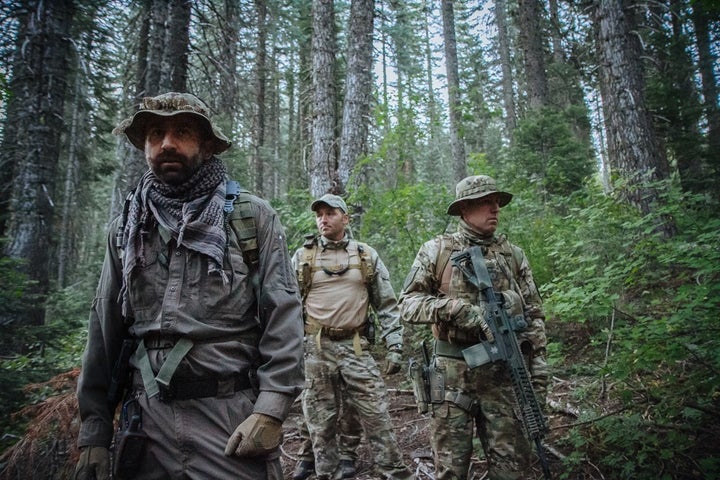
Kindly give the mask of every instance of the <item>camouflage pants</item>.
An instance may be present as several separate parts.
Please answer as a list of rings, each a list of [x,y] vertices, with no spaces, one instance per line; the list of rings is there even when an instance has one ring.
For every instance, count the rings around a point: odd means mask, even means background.
[[[368,346],[366,339],[362,340],[363,351],[361,357],[355,354],[351,339],[343,341],[332,341],[323,337],[319,349],[313,336],[307,336],[305,342],[305,362],[306,390],[302,393],[303,409],[315,457],[315,468],[318,479],[332,479],[338,464],[337,432],[340,403],[344,397],[348,405],[356,410],[365,435],[372,448],[375,465],[382,479],[412,479],[412,474],[404,464],[392,427],[392,420],[388,412],[387,391],[376,362],[367,350]]]
[[[357,411],[349,404],[344,400],[342,400],[339,422],[338,426],[339,430],[338,448],[339,460],[345,460],[356,461],[359,447],[362,439],[362,428]],[[297,452],[299,460],[314,461],[314,457],[312,444],[307,427],[307,425],[304,421],[300,426],[299,434],[303,440]]]
[[[464,360],[440,356],[434,356],[435,367],[445,373],[446,402],[434,405],[431,423],[431,441],[434,454],[437,480],[466,480],[469,476],[469,469],[473,448],[472,439],[476,430],[488,463],[488,479],[493,480],[525,480],[534,478],[530,466],[533,455],[533,450],[523,431],[520,418],[515,408],[515,400],[508,371],[503,364],[489,364],[470,370]],[[465,394],[477,402],[478,409],[476,417],[446,398],[459,392]]]

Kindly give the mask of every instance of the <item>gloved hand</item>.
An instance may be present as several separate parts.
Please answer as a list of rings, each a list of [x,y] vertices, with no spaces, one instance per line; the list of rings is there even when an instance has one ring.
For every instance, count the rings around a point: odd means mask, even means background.
[[[271,452],[280,445],[283,436],[282,429],[282,422],[268,415],[257,413],[253,413],[235,429],[228,441],[224,452],[227,457],[232,455],[250,457],[265,455]]]
[[[75,470],[74,480],[109,480],[110,476],[110,453],[108,448],[97,446],[87,446],[81,448],[81,454]]]
[[[457,327],[465,329],[479,329],[480,331],[488,341],[493,342],[494,337],[486,321],[486,308],[484,302],[476,305],[460,300],[458,300],[456,305],[453,309],[452,318]]]
[[[386,356],[384,370],[384,375],[392,375],[399,372],[402,367],[402,355],[400,349],[393,349],[388,352]]]

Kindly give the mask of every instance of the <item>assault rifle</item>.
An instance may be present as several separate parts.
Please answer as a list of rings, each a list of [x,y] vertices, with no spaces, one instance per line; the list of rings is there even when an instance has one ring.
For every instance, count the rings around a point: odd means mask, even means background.
[[[488,306],[487,323],[494,337],[494,342],[482,341],[463,350],[463,356],[471,369],[487,363],[501,361],[507,364],[513,384],[513,390],[520,409],[523,426],[530,441],[535,444],[545,479],[551,479],[548,463],[541,444],[542,439],[547,431],[546,421],[532,387],[530,376],[528,371],[514,332],[524,324],[524,319],[511,319],[498,300],[480,247],[474,246],[450,257],[453,263],[473,285],[477,287]]]

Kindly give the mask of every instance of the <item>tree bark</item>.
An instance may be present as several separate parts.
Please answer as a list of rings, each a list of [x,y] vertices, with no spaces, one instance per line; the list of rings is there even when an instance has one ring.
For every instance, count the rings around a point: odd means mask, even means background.
[[[445,51],[445,58],[448,87],[450,130],[450,139],[453,162],[453,172],[455,181],[459,181],[467,176],[467,164],[465,148],[462,136],[462,117],[460,97],[460,88],[458,66],[453,0],[442,0],[443,35]]]
[[[625,0],[620,2],[620,9],[616,0],[598,0],[594,14],[594,23],[597,46],[598,62],[600,66],[600,83],[608,146],[608,157],[610,164],[627,183],[620,193],[624,199],[645,215],[651,214],[661,203],[657,182],[669,178],[669,168],[665,152],[656,136],[644,98],[644,77],[641,70],[640,45],[635,33],[636,27],[632,11]],[[673,220],[659,215],[655,229],[664,236],[669,237],[675,233],[676,228]]]
[[[335,58],[336,53],[334,0],[313,0],[312,4],[313,8],[312,67],[313,91],[312,156],[309,170],[311,195],[318,197],[329,192],[336,192],[338,187],[336,165],[336,152],[335,135],[336,113]]]
[[[544,37],[541,28],[542,10],[538,0],[519,0],[518,13],[518,28],[520,32],[519,39],[524,61],[526,81],[526,89],[528,100],[528,107],[533,110],[538,110],[548,105],[548,85],[545,61]]]
[[[6,256],[24,260],[23,270],[34,283],[30,293],[42,299],[49,292],[49,274],[55,212],[54,197],[62,132],[66,131],[63,120],[68,75],[67,60],[71,54],[70,32],[76,8],[73,0],[59,0],[54,2],[28,1],[24,26],[20,30],[24,35],[21,53],[16,57],[17,63],[14,67],[11,88],[20,103],[12,112],[18,117],[6,119],[7,124],[16,124],[15,137],[16,147],[12,163],[16,164],[11,203],[11,215],[7,233],[9,238],[5,251]],[[15,321],[25,324],[40,325],[44,324],[45,306],[39,302],[34,308],[13,318],[0,318],[0,324]]]
[[[367,142],[372,84],[372,67],[374,0],[353,0],[351,6],[348,41],[346,87],[344,99],[343,118],[340,140],[340,155],[338,165],[338,190],[344,193],[349,179],[359,157],[367,152]]]
[[[495,7],[495,13],[498,35],[497,39],[498,43],[498,52],[500,59],[502,78],[501,80],[503,104],[505,111],[505,125],[507,132],[508,138],[512,138],[513,132],[516,126],[517,116],[515,105],[514,85],[510,49],[510,40],[508,35],[507,8],[506,0],[496,0]]]
[[[257,39],[254,70],[254,86],[253,119],[251,132],[252,140],[252,160],[255,192],[259,195],[264,196],[264,166],[263,149],[265,142],[266,93],[267,75],[266,65],[267,61],[267,5],[265,0],[254,0],[257,22]]]
[[[692,20],[695,30],[695,42],[698,54],[698,67],[701,78],[701,88],[704,99],[704,111],[708,125],[708,150],[707,155],[708,163],[714,173],[712,181],[716,188],[710,189],[717,193],[720,189],[720,108],[718,104],[718,87],[714,72],[714,65],[716,65],[717,59],[711,47],[711,40],[709,24],[709,15],[702,2],[698,1],[692,3]]]

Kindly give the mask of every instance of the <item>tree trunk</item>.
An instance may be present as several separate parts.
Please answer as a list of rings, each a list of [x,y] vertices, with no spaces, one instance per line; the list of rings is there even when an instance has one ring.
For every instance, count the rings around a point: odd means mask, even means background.
[[[190,0],[168,0],[167,19],[167,25],[165,29],[165,46],[163,53],[161,76],[159,85],[161,93],[165,91],[182,91],[186,88],[187,80],[187,70],[189,47],[189,31],[192,5]]]
[[[627,6],[625,1],[620,2],[623,8],[619,8],[616,0],[598,0],[594,14],[594,23],[600,72],[600,82],[608,146],[608,157],[610,164],[627,183],[621,194],[626,201],[637,208],[644,215],[650,215],[661,204],[660,193],[655,182],[668,179],[669,175],[666,155],[657,138],[644,100],[644,78],[641,70],[640,47],[635,31],[636,27],[632,12]],[[671,237],[676,229],[672,219],[659,217],[655,229],[665,237]]]
[[[542,10],[538,0],[519,0],[518,17],[519,41],[523,54],[526,82],[526,89],[528,100],[528,107],[532,110],[538,110],[548,104],[548,86],[545,63],[544,40],[541,28]]]
[[[253,123],[251,131],[252,140],[252,163],[254,171],[254,190],[259,195],[264,196],[264,166],[263,149],[265,142],[266,89],[267,79],[266,65],[267,61],[267,5],[265,0],[254,0],[257,19],[257,40],[254,70],[254,82]]]
[[[692,3],[692,19],[695,30],[695,38],[698,55],[698,67],[701,77],[701,86],[704,99],[704,111],[708,125],[708,150],[707,155],[708,163],[713,174],[712,183],[716,186],[712,190],[716,192],[720,191],[720,109],[718,105],[718,87],[714,72],[714,66],[718,63],[711,47],[711,40],[709,24],[709,15],[702,2],[698,1]]]
[[[515,106],[514,85],[510,49],[510,42],[508,34],[507,9],[506,0],[496,0],[495,7],[495,13],[498,35],[498,46],[502,75],[501,79],[503,104],[505,111],[505,124],[507,137],[511,138],[516,125],[517,117]]]
[[[313,94],[312,153],[309,171],[310,179],[310,191],[315,198],[327,193],[337,191],[335,130],[336,116],[335,56],[336,52],[334,0],[313,0],[312,74],[313,84]]]
[[[443,35],[445,50],[445,58],[448,87],[450,130],[450,139],[453,162],[454,181],[459,181],[467,176],[467,167],[466,154],[462,136],[462,119],[458,65],[453,0],[442,0]]]
[[[6,256],[24,260],[23,270],[34,283],[31,294],[38,295],[41,299],[48,293],[52,231],[55,215],[54,197],[62,132],[66,130],[63,123],[64,103],[67,92],[67,59],[71,54],[71,40],[69,36],[76,6],[72,0],[60,0],[52,2],[28,1],[26,23],[20,30],[25,36],[20,54],[15,59],[19,62],[14,66],[11,90],[20,102],[14,118],[7,118],[7,124],[16,124],[15,139],[17,146],[13,162],[16,166],[11,203],[11,215],[7,233],[10,240],[6,247]],[[45,307],[40,303],[29,311],[23,312],[15,318],[1,318],[0,324],[16,320],[24,324],[40,325],[44,323]]]
[[[366,153],[372,84],[372,67],[374,0],[352,0],[349,27],[347,61],[346,90],[344,98],[343,119],[340,141],[340,155],[338,165],[338,188],[339,192],[345,192],[347,183],[359,157]]]

